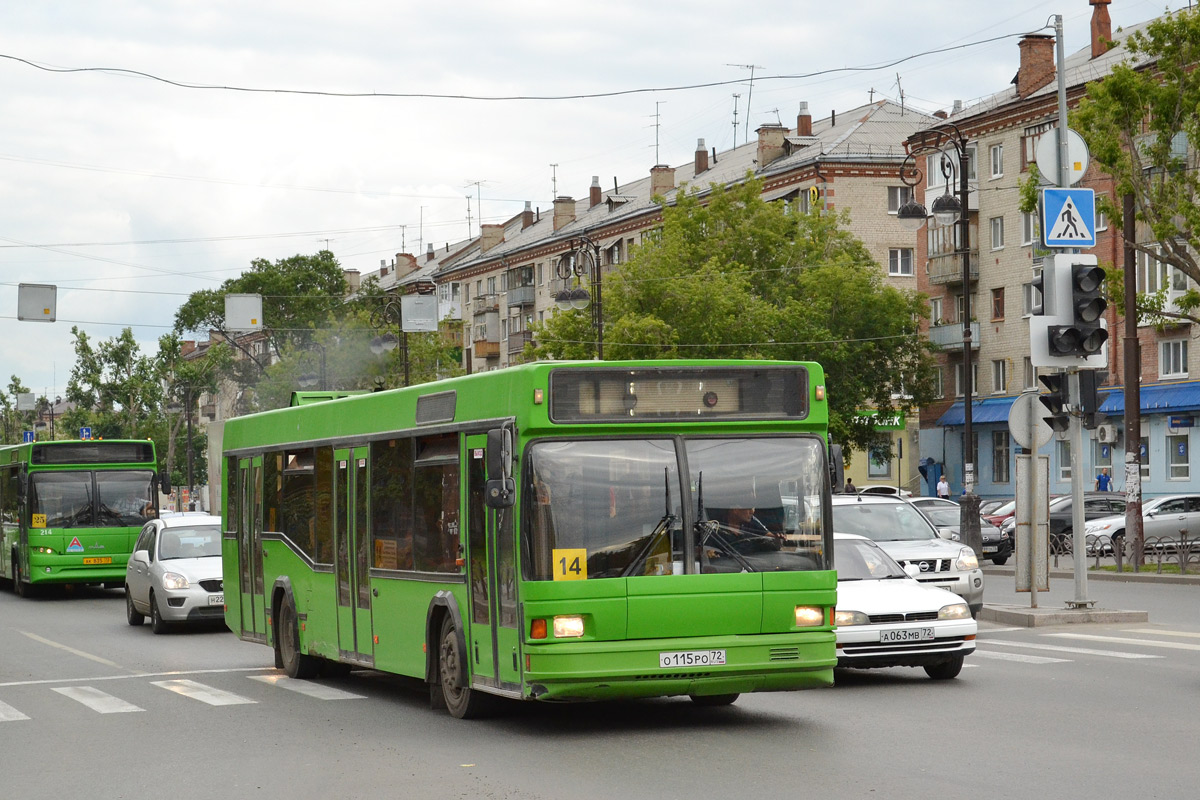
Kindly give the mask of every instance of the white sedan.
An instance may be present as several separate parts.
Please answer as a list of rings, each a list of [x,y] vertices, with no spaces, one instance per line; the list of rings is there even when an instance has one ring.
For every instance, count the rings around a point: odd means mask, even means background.
[[[222,540],[221,517],[195,513],[166,514],[147,522],[140,533],[128,562],[125,584],[127,620],[130,625],[141,625],[146,616],[150,617],[154,633],[164,633],[171,623],[221,621],[224,617],[224,600],[221,551]]]
[[[863,536],[835,533],[834,542],[835,561],[838,577],[838,595],[836,612],[838,668],[867,668],[905,666],[922,667],[931,678],[942,680],[955,678],[961,670],[965,656],[974,651],[977,626],[968,606],[958,595],[943,589],[921,584],[875,543]]]

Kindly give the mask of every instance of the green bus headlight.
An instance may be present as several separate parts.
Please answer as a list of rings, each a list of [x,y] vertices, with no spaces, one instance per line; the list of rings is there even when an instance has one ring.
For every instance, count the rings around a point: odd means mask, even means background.
[[[553,632],[554,638],[578,638],[584,636],[584,624],[582,616],[574,615],[568,616],[555,616],[553,620]]]
[[[823,607],[801,606],[795,606],[795,618],[797,627],[808,627],[819,626],[825,623],[825,611]]]

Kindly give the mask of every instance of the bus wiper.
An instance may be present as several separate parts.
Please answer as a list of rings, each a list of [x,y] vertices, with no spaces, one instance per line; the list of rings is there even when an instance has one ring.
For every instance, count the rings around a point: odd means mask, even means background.
[[[754,572],[758,571],[737,550],[721,531],[722,524],[715,520],[696,522],[696,529],[701,532],[698,544],[703,554],[704,548],[711,538],[715,547],[738,562],[746,572]]]
[[[628,577],[637,573],[642,567],[649,556],[658,540],[677,518],[673,514],[667,513],[659,522],[651,533],[635,559],[631,562],[621,574],[620,577]]]

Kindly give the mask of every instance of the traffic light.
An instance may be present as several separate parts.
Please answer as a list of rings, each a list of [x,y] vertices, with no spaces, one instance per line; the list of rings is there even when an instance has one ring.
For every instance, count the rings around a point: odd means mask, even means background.
[[[1083,427],[1089,430],[1094,430],[1107,416],[1099,412],[1100,400],[1097,389],[1107,380],[1108,372],[1104,370],[1083,369],[1079,371],[1080,401],[1080,412],[1083,418]]]
[[[1036,273],[1031,283],[1033,290],[1031,301],[1031,314],[1037,316],[1048,315],[1053,316],[1057,311],[1053,302],[1054,282],[1054,269],[1055,263],[1053,258],[1044,259],[1042,270]]]
[[[1048,346],[1050,355],[1086,357],[1098,354],[1109,336],[1100,320],[1108,304],[1100,294],[1106,271],[1096,263],[1096,257],[1071,256],[1066,265],[1069,270],[1069,307],[1063,308],[1060,304],[1060,324],[1048,326]]]
[[[1055,432],[1065,432],[1070,424],[1067,409],[1068,400],[1066,372],[1038,375],[1039,381],[1050,391],[1039,395],[1038,400],[1050,411],[1051,416],[1043,418]]]

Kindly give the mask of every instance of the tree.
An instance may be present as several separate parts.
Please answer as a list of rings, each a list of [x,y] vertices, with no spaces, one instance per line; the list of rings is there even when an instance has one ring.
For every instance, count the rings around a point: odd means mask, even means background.
[[[3,444],[13,444],[21,442],[23,431],[32,429],[34,412],[27,411],[21,412],[17,410],[17,398],[19,394],[30,393],[31,390],[24,386],[21,381],[16,375],[12,375],[8,386],[4,392],[0,392],[0,420],[2,420]]]
[[[142,355],[130,328],[125,328],[120,335],[94,346],[85,332],[73,325],[72,334],[75,338],[76,363],[72,369],[66,392],[67,399],[75,403],[82,413],[92,415],[95,436],[108,438],[142,438],[147,434],[162,405],[164,391],[156,358]]]
[[[880,437],[862,411],[870,407],[887,416],[897,410],[908,412],[932,398],[935,362],[929,345],[920,335],[920,320],[929,312],[922,296],[885,286],[882,270],[859,240],[841,227],[849,218],[829,213],[802,214],[787,206],[762,200],[762,182],[749,175],[745,182],[729,187],[715,185],[704,204],[698,194],[682,192],[675,206],[663,204],[662,232],[634,251],[626,264],[603,279],[605,358],[761,358],[817,361],[825,367],[832,413],[831,426],[835,439],[861,450],[881,446]],[[596,352],[589,311],[558,312],[537,327],[527,356],[543,358],[592,358]]]
[[[232,364],[232,351],[228,344],[219,342],[210,347],[201,358],[188,359],[184,356],[182,340],[174,332],[160,336],[157,360],[163,392],[163,406],[158,410],[162,423],[153,435],[158,453],[162,454],[164,469],[171,477],[174,485],[186,485],[186,473],[176,472],[176,453],[182,435],[185,450],[183,460],[186,465],[187,451],[193,454],[193,482],[198,485],[207,484],[206,453],[206,438],[193,428],[193,439],[189,440],[186,435],[188,404],[193,407],[203,393],[216,391],[221,377],[228,373]],[[195,469],[196,464],[202,465],[200,469]]]
[[[314,330],[321,327],[344,303],[347,286],[342,269],[330,251],[324,250],[312,256],[298,255],[272,262],[255,258],[249,271],[236,278],[226,280],[219,289],[198,291],[192,294],[176,313],[175,330],[177,334],[216,332],[227,339],[246,356],[237,363],[249,366],[252,374],[239,376],[240,385],[250,385],[264,372],[274,356],[280,356],[293,345],[311,342]],[[263,299],[263,328],[271,354],[258,354],[234,337],[225,322],[225,294],[260,294]]]
[[[1200,157],[1200,70],[1200,13],[1182,10],[1163,16],[1125,38],[1130,60],[1115,66],[1105,79],[1087,85],[1085,97],[1071,116],[1071,125],[1082,134],[1097,165],[1116,180],[1115,198],[1099,197],[1096,205],[1119,226],[1124,227],[1121,197],[1133,194],[1136,217],[1150,232],[1150,240],[1136,243],[1136,250],[1190,277],[1189,289],[1181,296],[1169,297],[1170,281],[1163,280],[1157,293],[1139,293],[1136,303],[1140,318],[1160,324],[1176,321],[1200,321],[1200,294],[1195,289],[1200,273],[1196,255],[1200,246]],[[1123,283],[1110,277],[1107,285],[1120,297]]]

